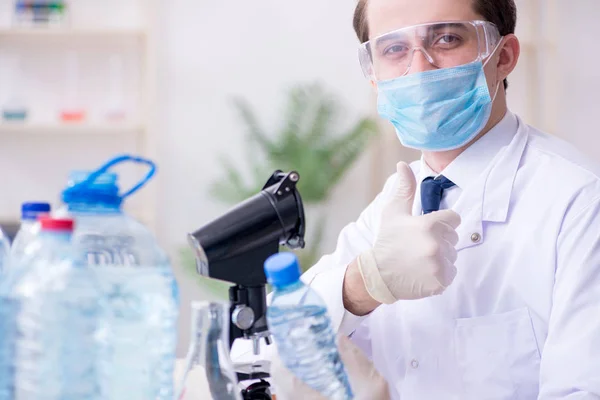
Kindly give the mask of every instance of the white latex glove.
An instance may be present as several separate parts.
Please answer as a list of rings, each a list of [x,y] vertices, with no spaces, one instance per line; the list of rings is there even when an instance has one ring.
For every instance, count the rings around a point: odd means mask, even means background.
[[[455,246],[459,240],[455,230],[460,223],[460,216],[452,210],[444,210],[420,216],[412,216],[412,206],[417,185],[413,172],[405,162],[397,163],[398,185],[395,195],[382,211],[380,228],[373,247],[358,256],[358,264],[366,289],[372,298],[383,304],[390,304],[402,299],[418,299],[442,293],[453,280],[456,274],[455,262],[457,257]]]
[[[338,348],[340,356],[345,366],[353,392],[355,400],[390,400],[388,385],[384,378],[378,373],[369,359],[346,336],[338,336]],[[278,356],[274,356],[271,365],[270,373],[277,400],[327,400],[325,397],[307,385],[286,368]]]

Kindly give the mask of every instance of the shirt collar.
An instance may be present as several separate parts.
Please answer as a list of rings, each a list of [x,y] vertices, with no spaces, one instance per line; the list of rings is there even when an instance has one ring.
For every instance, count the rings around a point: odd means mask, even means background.
[[[434,177],[443,175],[454,183],[463,190],[467,189],[481,174],[488,166],[499,151],[504,147],[509,145],[517,132],[518,126],[518,120],[515,114],[508,110],[502,120],[463,152],[444,169],[441,174],[436,174],[428,165],[422,156],[419,177],[421,181],[430,176]]]

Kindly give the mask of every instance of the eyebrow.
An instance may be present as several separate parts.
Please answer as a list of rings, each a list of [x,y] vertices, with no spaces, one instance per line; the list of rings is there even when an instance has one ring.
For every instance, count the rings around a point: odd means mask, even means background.
[[[387,42],[397,39],[406,37],[406,35],[400,32],[396,31],[391,33],[383,35],[375,40],[375,46],[376,48]]]
[[[433,27],[432,26],[433,30],[437,30],[451,28],[459,28],[459,29],[464,31],[468,31],[464,24],[460,23],[443,23],[445,24],[441,24],[438,26]]]

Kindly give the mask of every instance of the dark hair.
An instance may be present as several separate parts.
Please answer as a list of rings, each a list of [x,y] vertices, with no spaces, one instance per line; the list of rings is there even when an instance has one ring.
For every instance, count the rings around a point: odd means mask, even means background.
[[[517,17],[517,8],[514,0],[474,0],[473,8],[476,13],[480,15],[486,20],[495,24],[499,30],[501,36],[515,33]],[[361,43],[365,42],[369,40],[369,36],[367,18],[366,12],[368,0],[359,0],[354,13],[353,23],[354,29],[358,38]],[[508,86],[506,78],[504,84],[505,90]]]

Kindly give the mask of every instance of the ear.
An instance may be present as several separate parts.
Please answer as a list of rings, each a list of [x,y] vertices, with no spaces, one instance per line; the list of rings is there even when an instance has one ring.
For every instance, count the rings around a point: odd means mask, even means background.
[[[520,53],[520,43],[517,37],[513,34],[509,34],[503,38],[503,43],[498,51],[497,72],[497,78],[498,82],[503,81],[513,71],[517,64]]]
[[[377,85],[375,81],[374,80],[370,80],[370,83],[373,89],[377,90]]]

